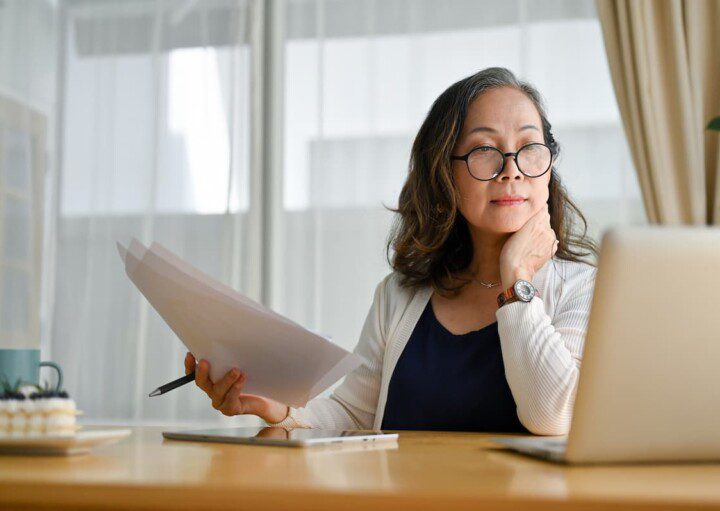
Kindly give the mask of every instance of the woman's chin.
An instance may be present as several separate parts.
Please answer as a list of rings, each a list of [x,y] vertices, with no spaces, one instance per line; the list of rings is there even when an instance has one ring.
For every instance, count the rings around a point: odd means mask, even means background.
[[[512,233],[516,232],[522,228],[526,221],[526,219],[508,219],[505,221],[496,221],[490,226],[488,230],[497,234],[501,234]]]
[[[513,214],[505,215],[494,215],[489,218],[485,216],[482,222],[475,223],[468,220],[468,224],[472,226],[477,230],[489,234],[493,234],[497,235],[502,234],[508,234],[516,232],[521,229],[523,225],[527,222],[530,217],[526,214],[519,215]]]
[[[511,234],[517,232],[521,228],[523,224],[521,223],[519,224],[512,224],[502,225],[494,224],[490,226],[485,225],[476,229],[488,235],[496,235]]]
[[[518,231],[521,228],[517,227],[519,228],[509,228],[502,230],[496,230],[496,233],[499,234],[512,234]]]

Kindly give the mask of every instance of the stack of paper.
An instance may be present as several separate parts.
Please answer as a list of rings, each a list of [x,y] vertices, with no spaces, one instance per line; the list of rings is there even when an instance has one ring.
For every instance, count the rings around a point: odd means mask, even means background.
[[[118,243],[118,249],[124,262],[127,275],[194,356],[210,361],[210,378],[215,382],[234,366],[248,375],[242,392],[267,397],[299,408],[362,363],[362,358],[341,348],[330,341],[224,285],[193,267],[156,242],[148,248],[134,238],[127,248]]]

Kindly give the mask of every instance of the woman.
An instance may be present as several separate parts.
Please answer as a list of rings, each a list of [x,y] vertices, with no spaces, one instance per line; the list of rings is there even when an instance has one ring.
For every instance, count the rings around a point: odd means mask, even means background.
[[[290,407],[271,399],[241,393],[245,377],[235,368],[216,383],[209,381],[207,361],[196,364],[191,353],[185,358],[186,372],[196,370],[196,384],[212,398],[212,406],[226,415],[256,414],[272,425],[287,427],[418,429],[525,432],[548,435],[566,434],[569,429],[596,269],[581,257],[598,255],[595,243],[586,237],[586,220],[567,195],[553,165],[559,153],[538,92],[503,68],[487,68],[452,85],[435,101],[414,142],[408,177],[399,197],[398,218],[387,248],[393,271],[379,283],[355,352],[366,360],[327,398],[314,398],[303,408]],[[576,218],[583,223],[582,235],[573,233]]]

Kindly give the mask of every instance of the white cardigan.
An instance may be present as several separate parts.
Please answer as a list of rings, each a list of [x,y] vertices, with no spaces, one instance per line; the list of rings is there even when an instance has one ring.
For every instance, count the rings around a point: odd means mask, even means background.
[[[528,302],[515,302],[497,309],[496,314],[506,377],[517,407],[518,419],[531,433],[542,435],[557,435],[568,434],[597,269],[591,265],[552,258],[536,274],[531,281],[541,295]],[[293,408],[286,419],[269,425],[289,428],[380,429],[382,422],[390,379],[396,364],[416,324],[434,291],[429,286],[414,290],[400,287],[398,273],[390,273],[377,285],[373,301],[354,352],[366,361],[347,376],[329,397],[316,397],[301,408]]]

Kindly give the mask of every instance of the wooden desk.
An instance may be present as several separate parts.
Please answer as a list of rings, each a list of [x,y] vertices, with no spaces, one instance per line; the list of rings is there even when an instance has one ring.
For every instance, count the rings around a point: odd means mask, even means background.
[[[720,509],[720,464],[579,467],[567,468],[489,447],[485,434],[401,432],[400,440],[387,449],[366,445],[348,449],[317,447],[306,449],[185,442],[163,440],[160,427],[134,428],[132,436],[115,445],[96,448],[91,455],[65,458],[0,456],[0,509],[18,509],[64,507],[68,509],[109,508],[177,509],[328,510],[413,510],[440,509],[445,511],[491,509],[513,510],[686,509]]]

